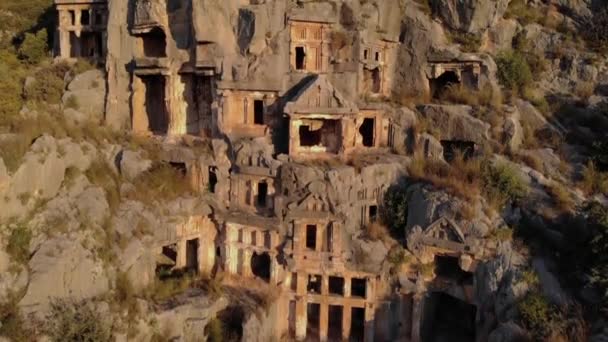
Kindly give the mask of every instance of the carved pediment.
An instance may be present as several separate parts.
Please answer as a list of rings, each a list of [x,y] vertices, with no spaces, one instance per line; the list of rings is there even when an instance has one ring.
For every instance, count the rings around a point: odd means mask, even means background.
[[[297,209],[298,211],[319,212],[323,212],[330,213],[330,207],[329,203],[327,199],[318,194],[314,194],[310,193],[303,199],[298,203]]]
[[[459,226],[454,222],[448,218],[442,217],[430,225],[425,229],[424,236],[430,238],[447,241],[458,243],[465,243],[465,239],[463,234]]]
[[[286,105],[285,110],[287,114],[351,114],[358,113],[358,109],[355,103],[348,99],[330,83],[325,75],[319,75],[314,78],[294,95],[291,101]]]
[[[133,27],[132,29],[134,33],[144,33],[149,31],[155,27],[162,27],[164,22],[166,21],[166,4],[165,0],[136,0],[133,16]]]

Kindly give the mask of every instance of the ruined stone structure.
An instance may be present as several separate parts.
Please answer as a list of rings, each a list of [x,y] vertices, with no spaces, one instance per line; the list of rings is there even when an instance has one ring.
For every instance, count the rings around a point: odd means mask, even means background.
[[[257,277],[276,287],[278,317],[285,318],[275,326],[275,337],[288,336],[298,339],[377,341],[418,341],[433,328],[422,324],[425,311],[433,312],[425,298],[424,276],[412,271],[398,284],[390,283],[383,259],[367,268],[362,265],[369,260],[353,246],[364,241],[360,231],[377,219],[385,191],[399,179],[402,159],[394,153],[395,122],[387,107],[371,101],[391,95],[398,41],[398,34],[346,30],[338,21],[336,9],[313,3],[309,9],[279,2],[252,1],[245,5],[232,0],[219,7],[203,1],[138,0],[109,3],[114,15],[107,27],[107,6],[105,0],[80,1],[55,0],[60,16],[60,58],[106,55],[106,29],[128,32],[119,45],[128,45],[131,50],[109,51],[106,61],[109,82],[106,119],[130,126],[133,133],[171,139],[186,136],[196,143],[211,138],[214,156],[204,160],[172,157],[188,153],[167,153],[166,160],[187,173],[204,201],[212,208],[206,215],[193,215],[190,220],[168,228],[157,240],[159,270],[185,269],[213,276],[221,271],[244,279]],[[442,220],[428,227],[414,229],[407,237],[409,249],[424,263],[446,263],[451,272],[471,272],[477,259],[484,257],[453,222]],[[432,83],[453,74],[449,80],[476,87],[481,62],[453,63],[446,61],[431,61],[426,71],[433,93],[438,88]],[[455,297],[471,303],[471,284],[458,280],[433,278],[431,288],[444,292],[462,289]],[[336,170],[323,170],[306,165],[321,160],[336,160],[341,166]],[[221,29],[232,17],[237,19],[235,30]],[[346,166],[347,160],[361,160],[361,167]],[[372,153],[378,158],[368,162],[364,157]]]
[[[58,14],[57,42],[56,53],[61,59],[79,58],[79,57],[91,59],[97,61],[103,61],[106,55],[107,49],[107,35],[106,31],[108,15],[107,5],[105,0],[56,0],[55,2]]]

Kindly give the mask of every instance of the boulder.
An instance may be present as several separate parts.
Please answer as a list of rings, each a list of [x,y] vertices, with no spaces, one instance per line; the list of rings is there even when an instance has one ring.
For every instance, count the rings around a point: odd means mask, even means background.
[[[509,115],[505,120],[503,129],[504,133],[504,141],[509,149],[509,150],[513,152],[518,150],[523,143],[524,135],[523,129],[518,118],[513,115]]]
[[[487,123],[476,118],[472,115],[474,109],[470,106],[462,105],[422,105],[417,107],[421,114],[429,123],[433,127],[441,133],[440,140],[470,141],[481,145],[489,139],[489,133],[490,125]]]
[[[25,295],[19,304],[26,312],[45,311],[53,298],[70,298],[78,300],[86,299],[103,294],[109,290],[109,280],[106,274],[101,260],[95,258],[90,251],[86,250],[76,238],[63,236],[44,241],[29,262],[30,276],[29,283]]]
[[[507,9],[510,0],[494,0],[490,1],[480,0],[432,0],[431,2],[433,7],[446,25],[455,30],[464,31],[470,33],[480,33],[484,31],[489,27],[494,25],[498,19],[502,18]]]
[[[7,185],[10,179],[10,176],[2,158],[0,156],[0,189],[1,189]]]
[[[62,98],[62,102],[67,112],[65,114],[78,123],[89,120],[96,122],[100,122],[103,117],[105,110],[105,103],[106,87],[105,74],[100,70],[90,70],[76,76],[68,85],[68,89],[64,94]]]
[[[493,53],[512,48],[512,43],[517,31],[518,23],[515,19],[499,19],[497,23],[488,29],[486,39],[482,46],[483,50],[488,52]]]
[[[444,150],[441,144],[434,136],[427,133],[424,133],[420,135],[419,134],[417,144],[418,149],[422,152],[422,154],[425,158],[443,160],[444,156]]]

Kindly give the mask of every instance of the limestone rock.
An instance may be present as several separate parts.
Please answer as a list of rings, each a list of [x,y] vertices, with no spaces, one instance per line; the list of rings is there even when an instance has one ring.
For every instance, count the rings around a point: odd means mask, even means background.
[[[427,133],[422,133],[424,134],[419,135],[418,140],[416,144],[418,148],[422,153],[425,158],[443,160],[444,156],[444,151],[443,147],[439,141],[433,136]]]
[[[29,261],[30,275],[29,284],[25,295],[19,304],[23,309],[30,312],[44,310],[48,307],[49,301],[53,298],[64,298],[85,299],[102,294],[109,290],[109,281],[100,260],[96,260],[90,252],[82,247],[81,243],[73,238],[63,237],[57,237],[44,242]]]
[[[471,141],[477,144],[481,144],[489,139],[489,133],[490,125],[476,118],[472,114],[473,108],[465,105],[423,105],[418,107],[418,109],[423,117],[429,121],[431,125],[441,133],[441,140]]]
[[[8,171],[6,167],[2,158],[0,156],[0,189],[1,189],[6,186],[9,180],[10,180],[10,175],[9,177]]]
[[[433,0],[432,4],[435,9],[446,25],[455,30],[465,31],[471,33],[480,33],[492,25],[505,14],[509,0],[493,0],[489,1],[479,0],[467,0],[463,1],[451,0]]]
[[[513,322],[509,322],[505,323],[500,323],[498,327],[489,334],[488,341],[491,342],[513,342],[526,341],[530,339],[526,331],[515,323]]]
[[[511,151],[517,151],[523,143],[524,135],[523,129],[518,118],[514,115],[510,115],[505,119],[504,128],[504,132],[505,140],[506,144]]]
[[[513,39],[517,33],[518,24],[515,19],[499,19],[495,25],[490,26],[487,32],[486,40],[482,46],[483,50],[489,52],[493,53],[512,48]]]
[[[138,176],[142,173],[150,169],[152,165],[151,161],[143,157],[140,152],[136,152],[128,150],[125,150],[118,153],[117,159],[119,162],[120,172],[127,180],[132,181]]]
[[[86,116],[86,119],[95,122],[100,122],[105,111],[105,102],[106,86],[105,76],[103,72],[99,70],[89,70],[75,77],[68,86],[68,91],[65,92],[62,98],[63,105],[73,109],[66,114],[73,118],[78,124],[84,121],[81,116],[74,115],[76,111]]]

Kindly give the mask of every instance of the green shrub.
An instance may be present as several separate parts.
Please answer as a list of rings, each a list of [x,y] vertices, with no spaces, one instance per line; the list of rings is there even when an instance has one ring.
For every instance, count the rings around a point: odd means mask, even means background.
[[[9,293],[6,302],[0,303],[0,336],[5,337],[14,342],[27,342],[33,340],[31,331],[25,327],[25,323],[18,306],[18,296],[14,293]]]
[[[30,243],[32,236],[31,230],[24,226],[20,225],[12,230],[8,240],[7,251],[14,261],[22,264],[26,264],[29,260],[30,255],[29,248]]]
[[[531,292],[520,301],[517,306],[519,313],[521,322],[534,336],[538,340],[542,340],[551,334],[551,328],[553,325],[554,315],[553,310],[545,298],[539,292]]]
[[[110,328],[92,307],[89,303],[69,300],[55,300],[51,302],[49,314],[46,321],[45,330],[51,341],[56,342],[72,341],[93,342],[98,342],[111,341],[111,332]]]
[[[608,6],[594,12],[594,15],[585,27],[584,36],[586,40],[589,47],[599,52],[605,52],[607,48],[608,44]]]
[[[486,164],[482,170],[482,175],[486,197],[490,199],[496,205],[497,209],[501,208],[510,201],[519,201],[527,194],[528,190],[527,186],[518,174],[509,166],[502,164],[493,165],[491,164]]]
[[[449,36],[454,43],[461,45],[462,51],[467,52],[476,52],[480,50],[481,44],[481,36],[465,32],[460,32],[454,31],[449,34]]]
[[[604,171],[608,171],[608,134],[606,134],[603,139],[594,143],[592,147],[592,159],[594,163],[598,168],[599,170]]]
[[[34,34],[32,33],[26,33],[25,38],[23,42],[19,48],[19,57],[25,61],[30,64],[37,64],[43,60],[48,54],[47,45],[47,35],[46,30],[41,30]]]
[[[209,321],[209,322],[205,329],[207,333],[208,338],[207,341],[210,342],[223,342],[224,340],[225,335],[224,330],[224,326],[223,322],[219,319],[218,318],[214,318]]]
[[[12,120],[19,112],[22,106],[22,86],[24,78],[24,70],[16,55],[9,51],[0,49],[0,75],[3,75],[0,78],[0,126],[10,124]]]
[[[407,194],[405,189],[401,187],[390,187],[385,195],[383,204],[381,207],[381,213],[382,221],[387,225],[394,236],[403,236],[407,222],[408,203],[407,205]]]
[[[34,74],[34,81],[25,88],[25,96],[28,101],[46,104],[60,104],[65,86],[63,76],[60,71],[61,66],[57,66],[53,67],[46,67],[41,69]]]
[[[502,85],[510,90],[522,93],[525,88],[531,84],[533,77],[529,66],[525,58],[520,53],[512,51],[508,51],[502,52],[496,57],[496,62],[498,69],[498,77]]]
[[[533,23],[537,23],[542,24],[543,20],[545,16],[538,8],[534,7],[528,5],[526,0],[513,0],[509,2],[509,4],[505,16],[507,18],[511,18],[519,21],[523,26]]]

